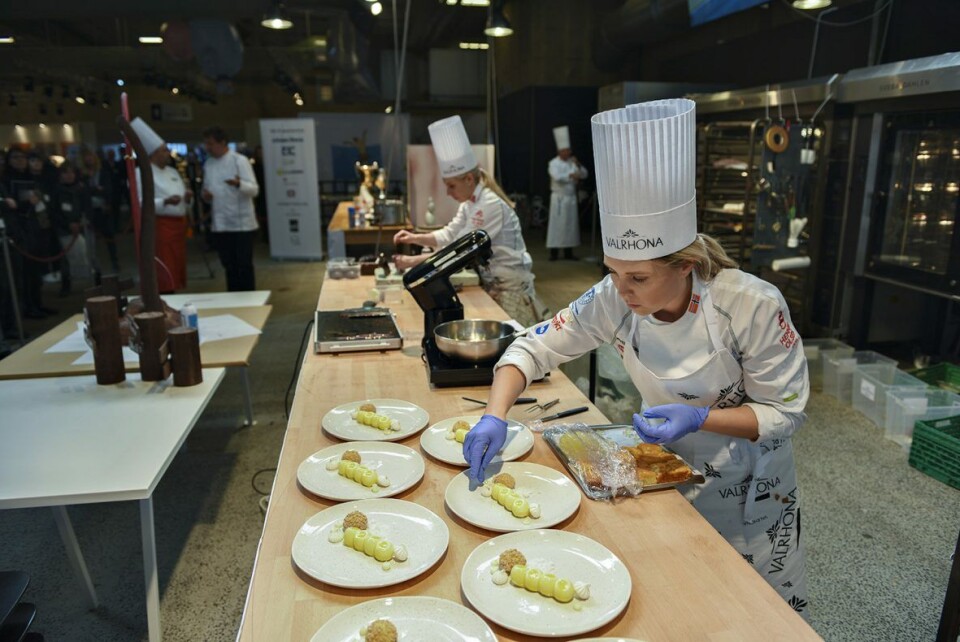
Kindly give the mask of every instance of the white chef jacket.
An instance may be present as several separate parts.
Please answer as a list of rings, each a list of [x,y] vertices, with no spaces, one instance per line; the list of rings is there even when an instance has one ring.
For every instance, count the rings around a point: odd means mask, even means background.
[[[548,165],[548,171],[551,181],[551,192],[567,196],[576,196],[576,188],[577,184],[570,175],[572,175],[581,180],[586,178],[588,175],[586,168],[570,159],[564,160],[558,156],[551,159]]]
[[[736,269],[721,270],[709,285],[703,284],[693,271],[691,302],[685,315],[673,323],[659,322],[651,316],[640,316],[633,313],[620,297],[609,275],[548,322],[538,325],[512,343],[496,366],[511,364],[522,370],[528,383],[544,376],[548,371],[605,343],[612,343],[622,356],[624,350],[633,350],[643,364],[659,377],[671,377],[676,372],[694,370],[710,358],[712,351],[704,316],[699,309],[703,288],[709,287],[713,305],[717,313],[722,343],[743,368],[743,392],[733,391],[720,407],[749,405],[759,420],[759,442],[788,437],[806,420],[804,410],[809,394],[806,360],[800,338],[793,327],[785,301],[776,287],[754,276]],[[701,400],[695,405],[709,405],[715,400]]]
[[[219,158],[209,157],[204,164],[203,188],[209,191],[213,196],[211,207],[212,232],[233,232],[250,231],[258,229],[253,200],[260,191],[250,161],[242,154],[229,150]],[[240,186],[235,188],[224,181],[239,176]]]
[[[532,267],[532,259],[526,249],[519,219],[514,210],[490,189],[482,185],[478,185],[470,199],[460,205],[453,219],[445,227],[432,232],[438,247],[443,247],[471,231],[482,229],[490,236],[492,252],[489,268],[494,275],[522,271],[529,272]]]
[[[161,168],[151,163],[154,186],[154,202],[156,215],[174,217],[186,215],[186,209],[187,205],[185,200],[186,186],[179,172],[173,167],[169,166]],[[141,175],[139,169],[136,171],[137,191],[142,203],[143,196]],[[177,204],[164,204],[165,199],[175,195],[180,196],[182,200]]]

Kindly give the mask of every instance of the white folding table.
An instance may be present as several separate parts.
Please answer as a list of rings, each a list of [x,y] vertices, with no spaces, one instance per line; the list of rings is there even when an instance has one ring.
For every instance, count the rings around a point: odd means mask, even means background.
[[[149,636],[150,642],[161,640],[159,596],[152,493],[224,377],[224,368],[203,369],[203,383],[190,387],[174,388],[171,378],[161,383],[144,383],[135,374],[119,385],[97,386],[95,376],[81,376],[0,381],[0,509],[51,507],[73,570],[82,581],[93,607],[97,606],[96,594],[66,509],[67,505],[132,500],[139,501]]]
[[[266,305],[271,297],[271,290],[257,290],[255,291],[227,292],[205,292],[170,294],[161,295],[162,299],[171,307],[178,310],[188,302],[193,304],[198,310],[205,309],[256,307]]]

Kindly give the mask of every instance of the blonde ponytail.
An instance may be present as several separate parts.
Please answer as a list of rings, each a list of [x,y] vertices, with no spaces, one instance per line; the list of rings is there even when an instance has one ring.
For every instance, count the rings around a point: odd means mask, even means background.
[[[694,242],[685,248],[658,260],[673,268],[686,263],[692,263],[698,275],[702,281],[711,281],[722,269],[737,268],[737,263],[728,255],[718,241],[704,234],[698,234]]]
[[[515,208],[515,203],[509,198],[493,176],[478,166],[463,176],[468,174],[473,175],[477,183],[482,186],[490,189],[512,209]]]

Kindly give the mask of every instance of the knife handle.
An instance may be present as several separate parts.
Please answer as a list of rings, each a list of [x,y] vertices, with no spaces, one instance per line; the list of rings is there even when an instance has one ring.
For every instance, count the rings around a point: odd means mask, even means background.
[[[540,419],[543,421],[552,420],[563,418],[584,412],[589,411],[589,408],[585,406],[574,408],[557,413],[549,417]]]
[[[536,403],[538,398],[528,397],[519,397],[514,403],[514,405],[520,405]]]

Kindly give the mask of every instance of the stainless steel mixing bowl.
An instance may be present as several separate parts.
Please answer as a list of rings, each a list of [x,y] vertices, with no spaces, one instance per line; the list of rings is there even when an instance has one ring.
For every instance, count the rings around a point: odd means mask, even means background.
[[[435,342],[439,350],[447,356],[467,362],[480,362],[491,361],[499,358],[516,337],[525,330],[515,331],[512,327],[502,321],[466,319],[447,322],[439,325],[434,330]]]

